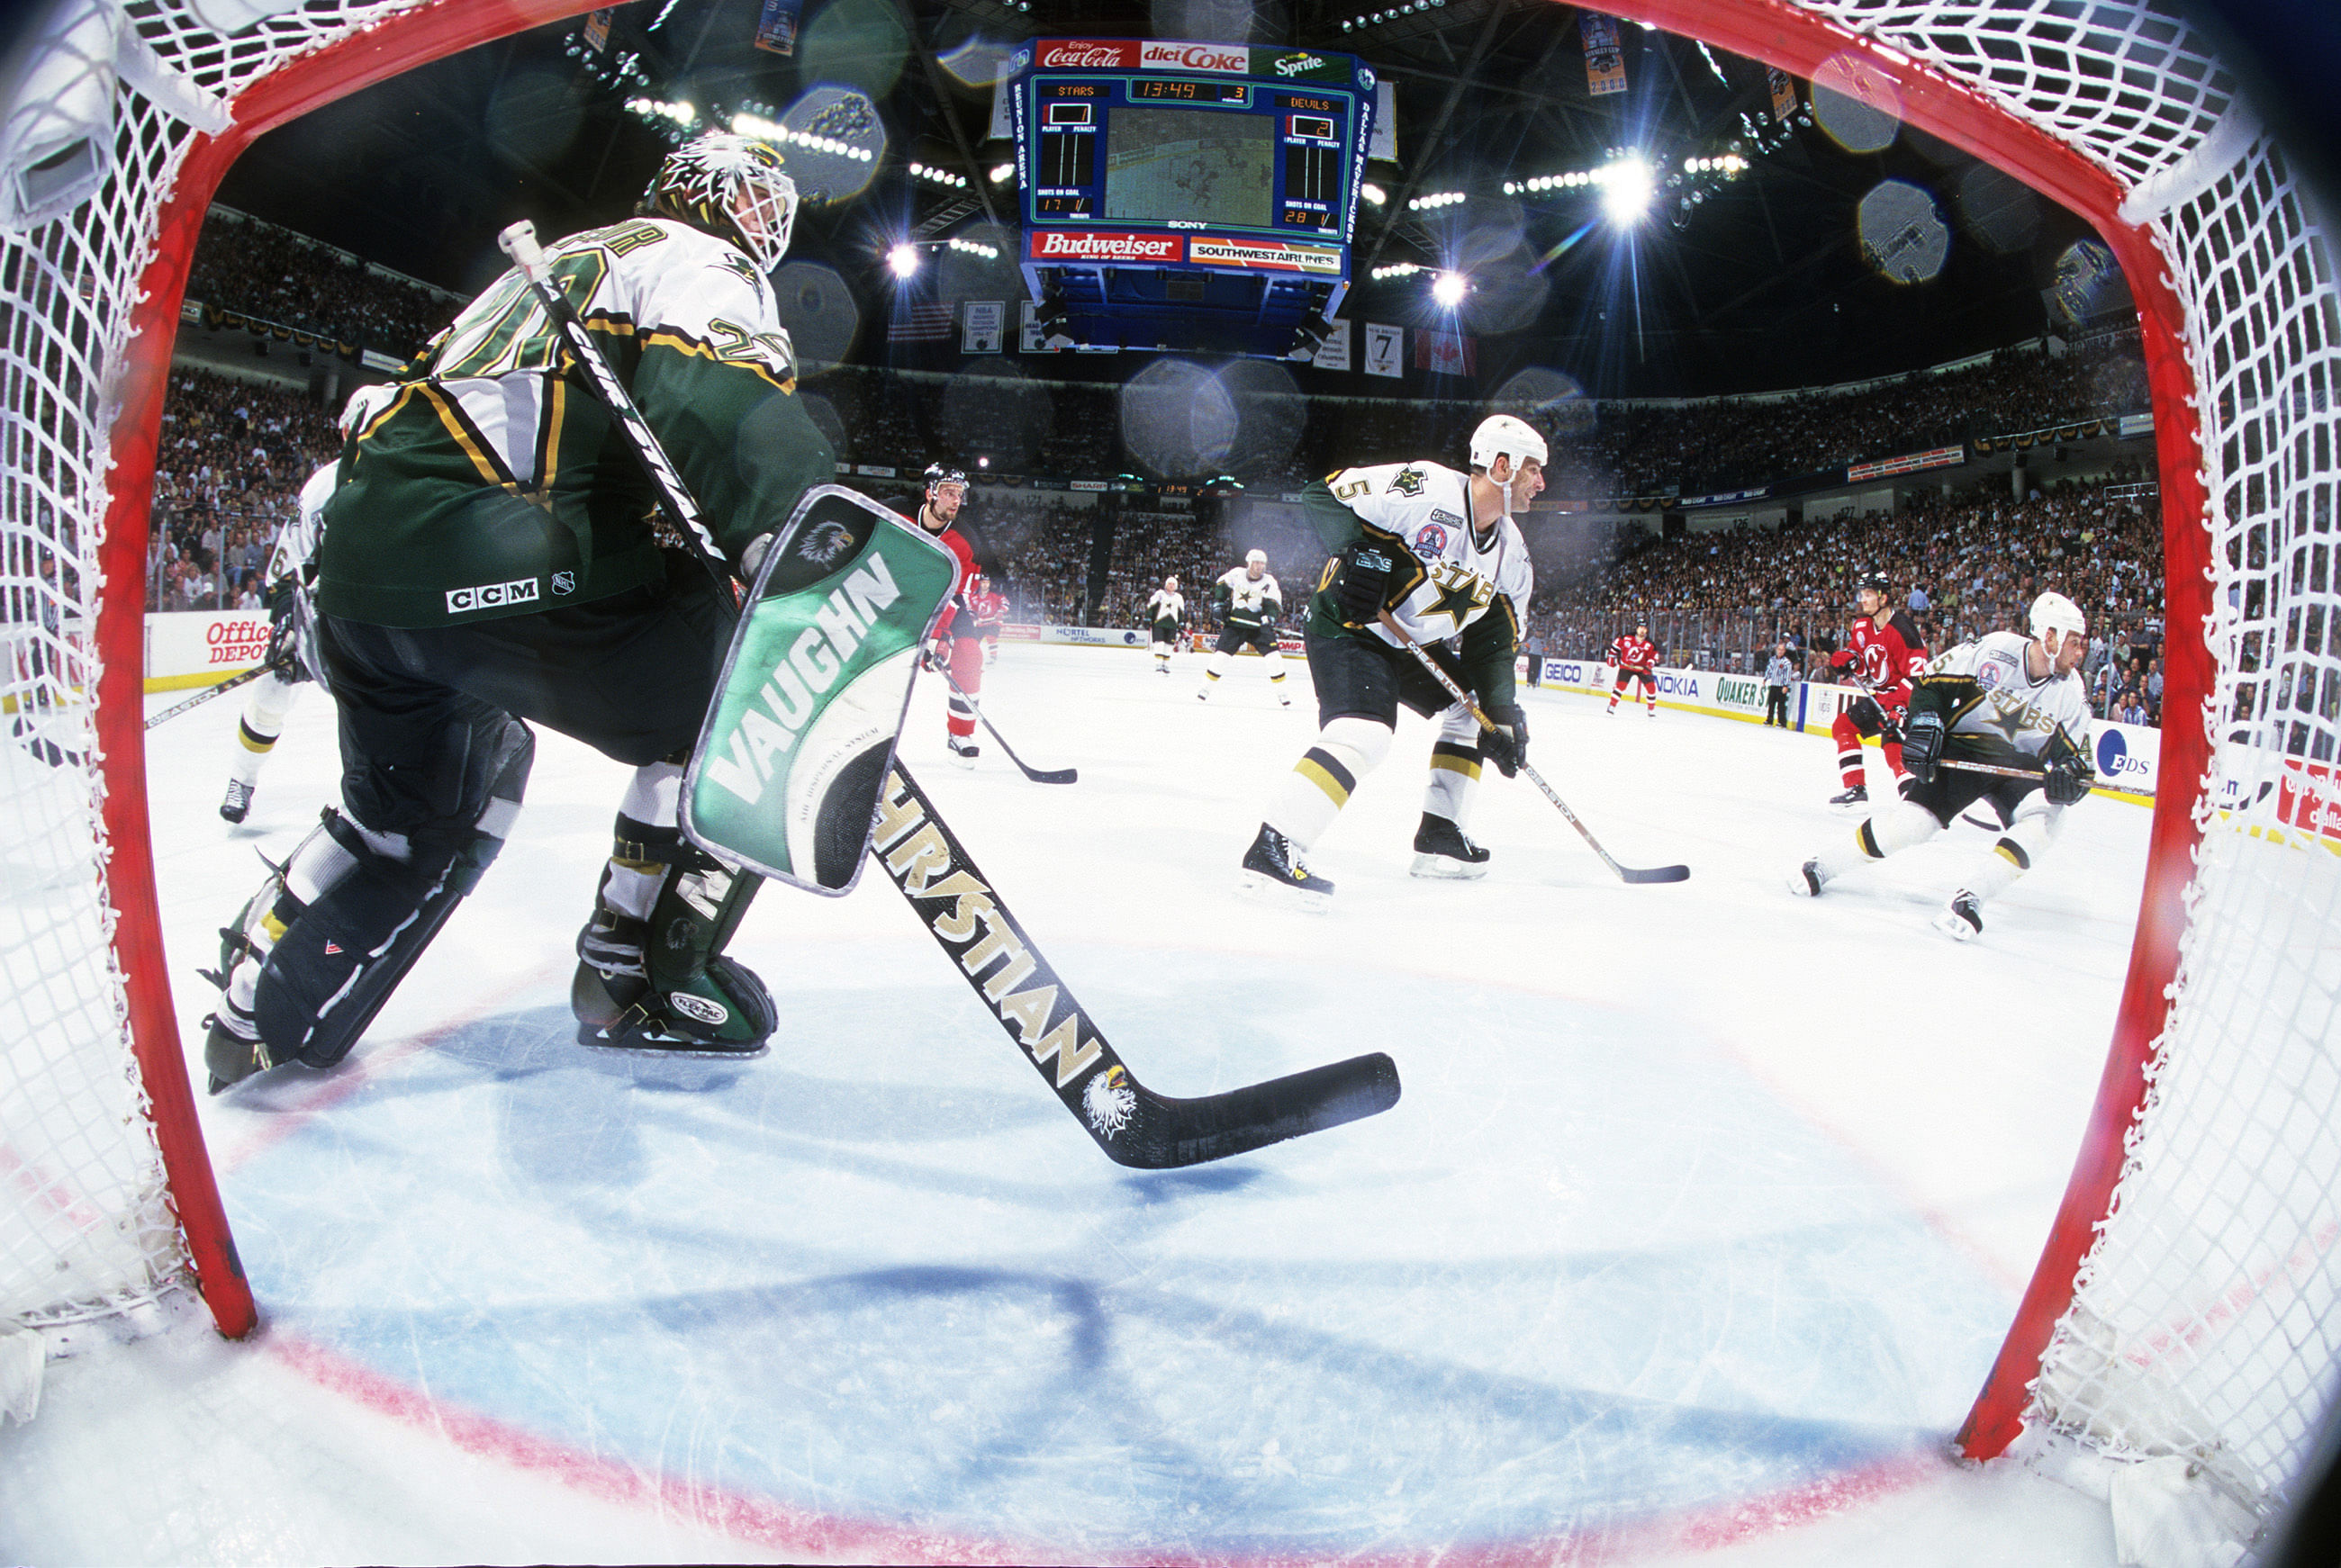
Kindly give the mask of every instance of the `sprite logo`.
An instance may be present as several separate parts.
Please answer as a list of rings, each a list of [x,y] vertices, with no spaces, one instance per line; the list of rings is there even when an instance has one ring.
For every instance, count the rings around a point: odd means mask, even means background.
[[[760,804],[767,786],[783,769],[805,726],[822,710],[822,699],[841,680],[862,640],[902,595],[884,556],[873,553],[825,598],[807,625],[788,642],[784,656],[773,660],[772,672],[742,711],[727,749],[710,755],[704,763],[704,777],[751,806]]]

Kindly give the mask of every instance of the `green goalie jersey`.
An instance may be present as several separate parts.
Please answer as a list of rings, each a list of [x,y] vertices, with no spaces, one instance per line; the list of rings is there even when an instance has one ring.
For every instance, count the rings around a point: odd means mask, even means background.
[[[318,551],[318,608],[331,615],[401,629],[460,624],[592,601],[662,578],[666,567],[651,527],[654,491],[621,432],[593,395],[516,270],[475,299],[404,377],[397,397],[347,448]],[[733,245],[676,222],[643,217],[571,236],[549,249],[550,268],[658,436],[728,555],[785,521],[803,491],[832,477],[834,455],[796,397],[793,356],[768,283]]]

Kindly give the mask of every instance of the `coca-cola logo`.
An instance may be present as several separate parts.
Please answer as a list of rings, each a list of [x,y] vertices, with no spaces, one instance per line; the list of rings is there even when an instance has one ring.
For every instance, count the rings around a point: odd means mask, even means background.
[[[1184,243],[1179,236],[1131,233],[1089,233],[1051,231],[1031,234],[1029,253],[1032,259],[1174,262],[1182,258]]]
[[[1132,64],[1131,45],[1127,43],[1088,41],[1053,41],[1041,46],[1038,58],[1038,67],[1044,69],[1092,69],[1126,68]]]
[[[1142,68],[1169,68],[1245,74],[1250,73],[1250,56],[1247,49],[1175,42],[1151,42],[1144,45],[1141,59]]]

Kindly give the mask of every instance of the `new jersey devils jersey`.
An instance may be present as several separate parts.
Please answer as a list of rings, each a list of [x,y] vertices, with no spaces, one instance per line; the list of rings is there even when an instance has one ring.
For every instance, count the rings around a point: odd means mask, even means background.
[[[1862,616],[1852,623],[1849,646],[1832,656],[1832,667],[1853,671],[1870,686],[1875,701],[1888,711],[1908,707],[1911,680],[1927,668],[1928,656],[1921,635],[1907,613],[1897,610],[1881,630],[1873,617]]]
[[[1645,638],[1629,634],[1614,640],[1609,650],[1609,660],[1624,671],[1647,673],[1655,670],[1658,655],[1656,646]]]

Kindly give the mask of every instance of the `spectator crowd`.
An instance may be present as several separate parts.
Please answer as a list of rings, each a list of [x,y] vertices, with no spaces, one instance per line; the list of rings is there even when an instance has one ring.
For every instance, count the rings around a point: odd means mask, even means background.
[[[451,320],[462,303],[456,296],[400,279],[286,229],[216,209],[198,238],[185,295],[189,301],[366,347],[403,362]]]
[[[174,367],[163,414],[151,512],[148,609],[258,609],[265,588],[262,576],[276,530],[294,514],[299,490],[314,469],[338,452],[340,442],[330,413],[302,392],[249,383],[202,370]]]

